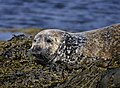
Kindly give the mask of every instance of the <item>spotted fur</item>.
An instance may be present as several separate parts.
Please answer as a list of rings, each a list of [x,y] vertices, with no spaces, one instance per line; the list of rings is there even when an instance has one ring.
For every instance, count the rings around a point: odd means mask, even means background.
[[[74,63],[78,62],[78,60],[82,59],[81,56],[82,58],[82,53],[80,53],[80,51],[86,42],[88,40],[84,37],[79,35],[79,36],[68,34],[70,33],[65,32],[63,36],[62,35],[62,39],[58,49],[57,50],[55,54],[55,57],[53,59],[54,62],[58,61],[62,61],[68,63]]]
[[[44,30],[38,33],[35,37],[35,42],[33,42],[31,49],[34,53],[33,53],[35,57],[39,59],[43,63],[55,62],[60,61],[67,63],[77,63],[83,60],[84,58],[85,57],[92,58],[92,60],[100,59],[109,60],[116,59],[120,59],[120,24],[117,24],[107,27],[91,31],[76,33],[72,33],[59,30],[55,29],[54,30],[52,29]],[[50,39],[48,43],[47,39]]]

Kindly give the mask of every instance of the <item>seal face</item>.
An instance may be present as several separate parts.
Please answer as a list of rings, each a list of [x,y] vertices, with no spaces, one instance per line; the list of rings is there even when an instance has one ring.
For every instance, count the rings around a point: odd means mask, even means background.
[[[35,37],[33,41],[31,49],[30,49],[32,53],[40,62],[45,63],[46,63],[52,59],[50,58],[53,58],[55,53],[59,46],[60,40],[61,42],[61,37],[60,36],[62,35],[63,31],[58,30],[54,30],[53,29],[49,30],[44,30],[38,33]]]

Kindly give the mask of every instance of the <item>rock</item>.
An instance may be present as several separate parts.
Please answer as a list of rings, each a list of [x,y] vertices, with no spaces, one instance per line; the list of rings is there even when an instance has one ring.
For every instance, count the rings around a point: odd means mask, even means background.
[[[107,70],[103,76],[102,76],[99,86],[101,88],[120,88],[120,68],[113,68],[115,69]]]
[[[120,88],[120,57],[118,56],[117,58],[110,60],[97,59],[92,61],[89,59],[94,59],[90,57],[84,58],[84,63],[81,63],[81,65],[75,64],[66,64],[61,62],[53,64],[51,64],[47,66],[43,66],[40,64],[36,63],[33,56],[28,52],[28,50],[31,46],[32,39],[27,36],[23,35],[21,36],[14,36],[11,40],[4,42],[0,42],[0,88],[20,87],[24,87],[26,88],[30,87],[37,88]],[[108,29],[111,28],[115,28],[120,30],[120,24],[117,24],[107,27]],[[119,46],[116,48],[120,48]]]

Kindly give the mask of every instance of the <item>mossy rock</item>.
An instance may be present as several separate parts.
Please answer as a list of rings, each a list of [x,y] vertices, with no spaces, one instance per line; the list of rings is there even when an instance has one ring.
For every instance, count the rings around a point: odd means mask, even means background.
[[[120,70],[120,65],[118,64],[116,65],[114,61],[111,61],[111,66],[107,67],[101,67],[100,64],[104,62],[104,63],[108,63],[103,61],[90,62],[89,64],[75,65],[68,64],[64,63],[60,62],[62,63],[51,64],[47,66],[42,66],[41,64],[37,63],[35,59],[28,51],[31,46],[32,42],[32,38],[28,37],[30,36],[23,35],[19,35],[17,36],[13,36],[13,38],[7,41],[1,42],[0,43],[0,88],[14,88],[12,87],[19,88],[102,88],[103,86],[103,84],[105,84],[104,88],[106,88],[110,86],[111,88],[120,87],[120,81],[117,77],[118,74],[119,76]],[[111,81],[113,86],[109,85],[108,81],[110,80],[105,78],[110,77],[111,77],[112,72],[113,73],[115,74],[114,79],[114,81]],[[86,60],[89,60],[91,58],[86,58]]]

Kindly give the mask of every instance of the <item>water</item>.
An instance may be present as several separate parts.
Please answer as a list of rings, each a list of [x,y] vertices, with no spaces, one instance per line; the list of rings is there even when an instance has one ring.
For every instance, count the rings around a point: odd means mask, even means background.
[[[67,30],[77,31],[84,30],[89,30],[98,28],[106,26],[117,23],[120,23],[120,0],[0,0],[0,28],[57,28]]]
[[[23,33],[14,33],[9,32],[5,33],[0,33],[0,40],[9,40],[15,35],[21,35]]]

